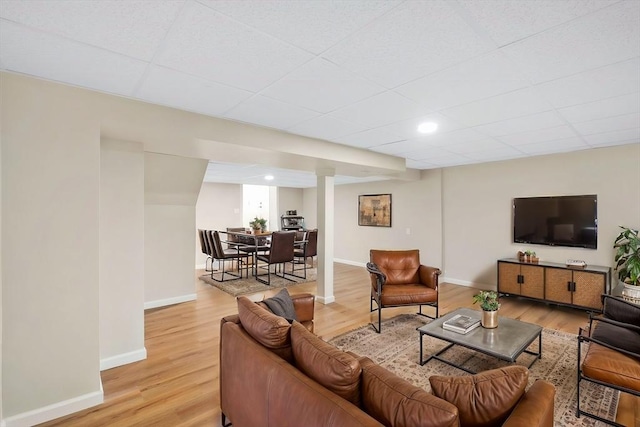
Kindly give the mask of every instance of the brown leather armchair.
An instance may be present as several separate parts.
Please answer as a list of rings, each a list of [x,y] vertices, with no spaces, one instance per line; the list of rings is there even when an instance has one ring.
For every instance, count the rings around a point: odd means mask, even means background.
[[[580,329],[578,337],[578,372],[577,405],[576,416],[584,415],[612,425],[619,425],[594,414],[586,412],[580,409],[580,385],[582,381],[587,381],[608,387],[640,397],[640,306],[611,295],[603,295],[603,312],[601,317],[590,313],[590,321],[588,330]],[[590,343],[586,354],[582,360],[582,343]]]
[[[438,318],[438,277],[441,273],[440,269],[419,264],[419,250],[370,250],[370,261],[366,266],[370,274],[371,290],[370,312],[374,312],[373,301],[377,303],[378,317],[378,328],[371,324],[379,334],[381,329],[381,309],[387,307],[410,306],[419,305],[419,314],[431,318]],[[435,307],[435,317],[428,316],[422,313],[422,305]]]

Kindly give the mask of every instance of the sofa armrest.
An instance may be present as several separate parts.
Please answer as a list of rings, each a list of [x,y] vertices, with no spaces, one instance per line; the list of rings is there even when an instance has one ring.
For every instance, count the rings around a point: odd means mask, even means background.
[[[419,270],[419,275],[421,283],[433,289],[437,289],[438,285],[438,277],[441,273],[441,270],[438,268],[426,266],[424,265],[420,265]]]
[[[303,293],[299,294],[290,295],[296,312],[297,321],[301,322],[306,322],[313,321],[314,317],[314,306],[315,298],[313,294],[307,293]]]
[[[553,427],[554,423],[554,409],[555,387],[550,383],[544,380],[537,380],[529,389],[516,406],[509,417],[503,425],[507,427],[516,427],[525,425],[530,426],[549,427]]]

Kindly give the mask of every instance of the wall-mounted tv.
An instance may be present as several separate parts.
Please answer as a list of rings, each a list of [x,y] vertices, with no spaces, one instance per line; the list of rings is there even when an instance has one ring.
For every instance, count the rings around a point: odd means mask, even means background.
[[[566,196],[513,198],[513,242],[520,243],[587,248],[597,249],[597,195],[574,195]]]

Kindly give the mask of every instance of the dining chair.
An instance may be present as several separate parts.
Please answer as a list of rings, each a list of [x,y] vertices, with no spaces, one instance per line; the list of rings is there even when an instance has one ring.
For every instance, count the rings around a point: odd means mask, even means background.
[[[205,261],[205,271],[213,271],[213,260],[211,254],[211,250],[209,246],[208,240],[205,236],[206,230],[198,229],[199,241],[200,241],[201,251],[203,254],[207,255],[207,259]],[[207,269],[207,264],[210,260],[211,264],[211,269]]]
[[[296,275],[296,277],[300,277],[306,279],[307,261],[308,258],[311,258],[311,266],[313,269],[313,257],[317,256],[317,238],[318,230],[314,229],[309,231],[305,233],[306,235],[303,241],[302,246],[297,246],[294,250],[294,256],[296,259],[296,263],[302,263],[304,267],[303,269],[304,273],[302,277]]]
[[[209,240],[213,248],[212,258],[219,261],[221,272],[220,280],[214,276],[214,271],[211,272],[211,278],[216,281],[220,282],[224,282],[225,274],[232,276],[234,278],[228,280],[234,280],[242,278],[242,272],[243,264],[248,276],[248,254],[240,251],[238,247],[234,249],[224,248],[221,241],[219,232],[214,230],[208,230],[210,238]],[[231,271],[226,271],[226,261],[238,262],[237,274]]]
[[[267,274],[258,274],[258,265],[255,266],[255,278],[262,283],[269,285],[271,284],[271,274],[288,280],[295,281],[287,276],[295,276],[291,273],[286,273],[286,264],[291,262],[291,270],[293,273],[294,261],[294,246],[295,232],[291,231],[281,231],[271,233],[271,241],[268,252],[256,255],[256,262],[260,261],[267,264]],[[282,275],[277,274],[277,266],[282,265]],[[268,276],[266,281],[260,276]],[[274,270],[272,274],[271,270],[272,265]]]

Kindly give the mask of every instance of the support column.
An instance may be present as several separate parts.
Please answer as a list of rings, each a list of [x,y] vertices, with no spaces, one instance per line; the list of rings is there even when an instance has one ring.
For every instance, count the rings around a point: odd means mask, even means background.
[[[334,273],[333,269],[334,247],[334,177],[335,171],[332,169],[320,169],[316,171],[317,179],[317,209],[318,231],[318,257],[317,280],[317,293],[316,300],[323,304],[328,304],[336,301],[333,293],[333,283]]]

